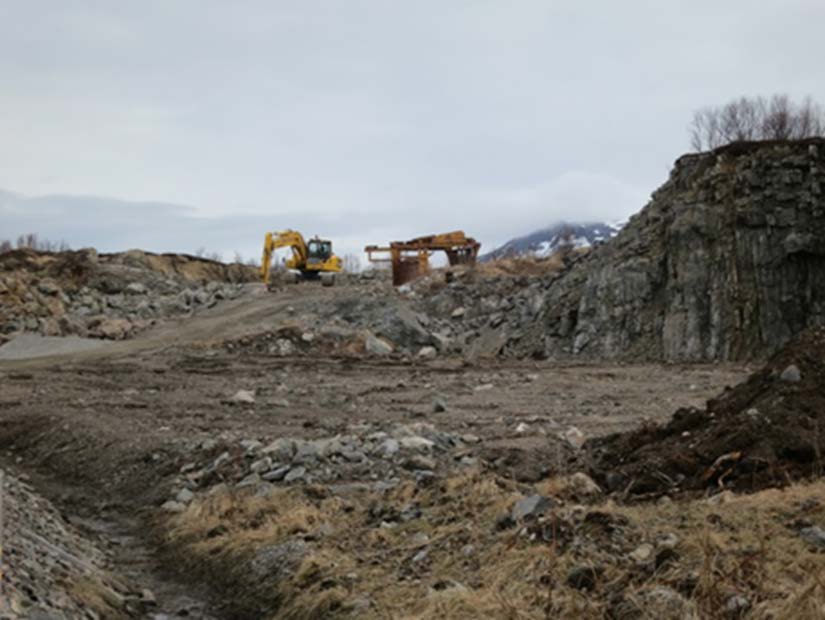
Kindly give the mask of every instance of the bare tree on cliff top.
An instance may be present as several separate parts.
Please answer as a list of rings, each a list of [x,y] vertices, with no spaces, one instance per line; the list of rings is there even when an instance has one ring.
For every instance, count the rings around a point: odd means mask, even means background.
[[[825,113],[821,106],[808,97],[798,104],[791,101],[787,95],[775,95],[768,100],[763,97],[751,98],[744,97],[734,100],[723,106],[707,107],[696,112],[690,126],[691,146],[698,151],[713,149],[737,141],[766,140],[790,140],[825,136]]]

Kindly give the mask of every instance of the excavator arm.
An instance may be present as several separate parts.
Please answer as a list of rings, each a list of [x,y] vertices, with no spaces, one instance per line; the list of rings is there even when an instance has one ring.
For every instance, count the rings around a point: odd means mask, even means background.
[[[264,283],[268,284],[271,270],[271,264],[273,252],[277,249],[285,247],[290,247],[292,251],[292,256],[287,262],[287,267],[291,269],[304,269],[307,263],[308,255],[308,249],[305,241],[301,233],[291,230],[286,230],[273,233],[269,231],[265,237],[261,267],[261,277]]]

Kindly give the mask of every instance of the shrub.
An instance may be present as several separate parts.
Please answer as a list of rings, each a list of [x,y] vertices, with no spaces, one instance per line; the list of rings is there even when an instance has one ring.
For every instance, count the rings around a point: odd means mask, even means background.
[[[775,95],[769,99],[741,97],[722,106],[704,108],[696,112],[690,127],[691,145],[697,151],[713,149],[737,141],[772,140],[792,140],[823,136],[825,132],[825,114],[821,106],[808,97],[800,103],[795,103],[786,95]]]

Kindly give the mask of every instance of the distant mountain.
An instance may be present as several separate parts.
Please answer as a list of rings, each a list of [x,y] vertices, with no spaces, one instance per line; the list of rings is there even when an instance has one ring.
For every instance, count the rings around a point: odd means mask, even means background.
[[[504,258],[533,256],[538,258],[550,256],[563,246],[567,245],[576,248],[590,247],[606,241],[615,236],[621,229],[625,221],[608,223],[571,223],[563,222],[521,237],[515,238],[488,253],[484,254],[479,258],[482,262]]]

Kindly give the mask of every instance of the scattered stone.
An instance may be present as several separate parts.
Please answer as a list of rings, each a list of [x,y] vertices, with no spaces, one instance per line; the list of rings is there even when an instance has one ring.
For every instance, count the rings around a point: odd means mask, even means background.
[[[451,314],[451,318],[456,319],[462,318],[466,313],[466,311],[464,307],[459,307],[454,310]]]
[[[367,352],[374,355],[383,356],[389,355],[393,352],[394,348],[389,342],[384,339],[377,337],[372,334],[368,334],[365,341],[365,348]]]
[[[792,364],[783,370],[780,376],[780,380],[787,382],[796,383],[801,381],[802,377],[800,369],[796,365]]]
[[[715,506],[728,503],[734,499],[736,494],[729,490],[725,490],[705,500],[708,505]]]
[[[433,402],[432,407],[433,413],[439,413],[447,411],[447,405],[446,400],[442,397],[437,396],[433,398]]]
[[[306,468],[301,466],[295,468],[290,470],[283,478],[284,482],[289,483],[297,481],[303,478],[306,474]]]
[[[237,485],[238,488],[243,488],[256,485],[261,482],[261,476],[257,473],[251,473],[242,479]]]
[[[210,451],[214,449],[218,446],[218,441],[213,438],[207,438],[202,441],[198,447],[203,451]]]
[[[398,453],[400,449],[400,445],[398,441],[392,438],[387,438],[381,445],[381,451],[385,457],[390,457]]]
[[[220,468],[231,460],[230,452],[223,452],[213,461],[212,468],[214,471]]]
[[[286,475],[290,470],[292,466],[282,466],[263,474],[262,477],[263,480],[268,482],[281,481]]]
[[[803,527],[799,533],[801,538],[810,545],[815,547],[825,549],[825,530],[824,530],[818,526]]]
[[[729,597],[725,605],[725,611],[732,617],[739,617],[745,614],[751,606],[750,601],[742,595],[737,594]]]
[[[152,607],[157,605],[157,600],[154,594],[151,590],[147,588],[143,588],[141,591],[140,600],[141,605],[145,607]]]
[[[262,442],[256,440],[252,440],[249,439],[240,441],[240,446],[248,453],[253,453],[263,446]]]
[[[255,404],[255,395],[253,391],[247,390],[240,390],[231,398],[231,402],[241,404]]]
[[[423,346],[419,351],[417,355],[419,359],[427,360],[431,360],[437,358],[438,352],[436,348],[432,346]]]
[[[419,436],[413,436],[409,437],[402,437],[399,442],[401,447],[409,450],[426,451],[431,450],[435,445],[433,441]]]
[[[486,384],[482,384],[475,386],[474,391],[477,392],[482,392],[489,391],[494,389],[494,385],[491,383],[484,383]]]
[[[251,572],[260,579],[273,580],[278,581],[288,577],[297,570],[304,558],[308,555],[310,548],[304,540],[296,539],[273,545],[258,548],[250,564]]]
[[[529,426],[526,423],[522,422],[518,424],[519,425],[515,428],[515,432],[519,434],[523,434],[529,430]]]
[[[288,438],[278,438],[260,451],[265,455],[271,456],[273,460],[283,462],[292,460],[296,449],[295,441]]]
[[[183,488],[177,493],[175,497],[176,501],[182,504],[187,504],[191,502],[194,498],[194,494],[190,489]]]
[[[656,543],[657,548],[664,549],[668,549],[673,550],[678,546],[679,542],[679,538],[675,534],[671,533],[667,533],[657,538]]]
[[[272,468],[272,459],[268,456],[257,460],[252,463],[249,468],[251,472],[261,474],[268,471]]]
[[[138,282],[133,282],[126,286],[125,291],[127,294],[136,295],[146,295],[148,291],[147,287],[142,284]]]
[[[296,441],[296,449],[295,454],[292,460],[295,463],[305,463],[315,461],[323,455],[326,445],[321,441]]]
[[[628,555],[637,565],[645,565],[650,563],[654,558],[654,546],[648,543],[643,543]]]
[[[577,450],[581,448],[585,441],[585,436],[578,428],[573,426],[566,431],[563,436],[564,438],[570,446]]]
[[[537,494],[535,494],[516,501],[511,513],[511,518],[517,522],[530,518],[538,517],[555,506],[555,502],[550,498]]]
[[[291,355],[295,353],[295,346],[291,340],[284,338],[276,340],[273,346],[272,352],[279,356],[283,356],[282,357]]]
[[[170,500],[161,505],[161,510],[170,513],[181,513],[187,508],[184,504],[174,500]]]
[[[415,554],[412,559],[412,563],[419,563],[425,560],[428,556],[428,549],[422,549]]]

